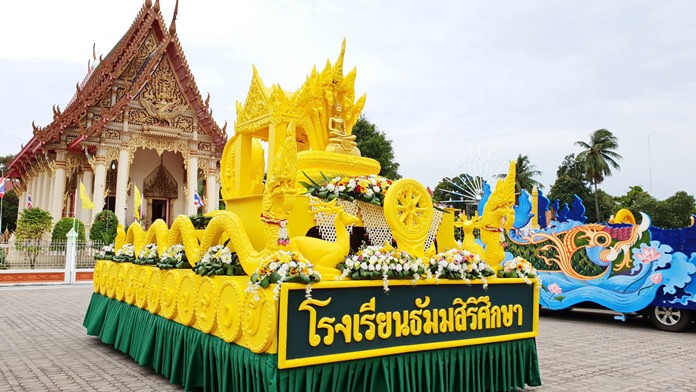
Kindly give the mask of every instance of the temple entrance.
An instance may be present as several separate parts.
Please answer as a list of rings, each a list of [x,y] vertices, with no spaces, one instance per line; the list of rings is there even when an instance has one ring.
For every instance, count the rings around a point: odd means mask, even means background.
[[[110,211],[115,212],[115,206],[116,200],[115,196],[107,196],[105,200],[105,204],[103,210],[108,210]]]
[[[151,221],[153,222],[158,219],[162,219],[168,224],[170,223],[168,218],[169,218],[169,199],[152,199]]]

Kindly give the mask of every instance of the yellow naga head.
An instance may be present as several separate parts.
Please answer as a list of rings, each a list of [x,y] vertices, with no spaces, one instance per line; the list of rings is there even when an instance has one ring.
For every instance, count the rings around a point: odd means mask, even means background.
[[[494,190],[490,196],[484,207],[482,219],[487,226],[496,227],[505,227],[506,231],[511,228],[514,222],[515,185],[516,179],[516,162],[511,160],[508,173],[504,180],[499,179]]]

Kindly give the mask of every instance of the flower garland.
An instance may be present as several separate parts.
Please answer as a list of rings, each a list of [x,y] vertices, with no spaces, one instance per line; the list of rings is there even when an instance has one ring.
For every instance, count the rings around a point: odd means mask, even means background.
[[[114,248],[114,244],[104,245],[99,251],[96,252],[95,256],[95,260],[111,260],[115,254]]]
[[[197,262],[193,268],[193,272],[202,276],[225,275],[243,275],[244,273],[236,253],[232,253],[230,249],[223,245],[216,245],[209,248],[203,256],[201,260]]]
[[[426,273],[430,275],[429,270],[420,258],[415,257],[403,251],[396,250],[390,246],[378,246],[372,245],[360,249],[356,254],[347,256],[344,262],[338,264],[337,268],[343,272],[341,278],[349,277],[356,280],[365,279],[382,279],[384,292],[389,292],[389,278],[396,279],[411,279],[414,286],[420,278],[422,274]]]
[[[305,258],[301,255],[292,251],[278,250],[270,255],[250,277],[250,282],[246,291],[254,294],[254,298],[258,301],[259,297],[257,291],[261,288],[266,288],[271,284],[276,284],[274,291],[274,299],[279,300],[281,286],[284,282],[297,283],[306,283],[305,296],[311,300],[311,284],[321,280],[321,274],[313,269],[313,265]]]
[[[486,289],[488,285],[487,278],[496,274],[488,264],[481,260],[478,254],[471,253],[465,250],[451,249],[447,251],[439,253],[430,259],[430,271],[437,282],[442,277],[449,279],[463,279],[468,285],[472,279],[480,279],[483,283],[483,288]]]
[[[130,243],[126,243],[116,252],[112,259],[115,262],[132,262],[135,258],[134,246]]]
[[[497,276],[503,278],[522,278],[526,283],[531,285],[533,282],[529,279],[540,279],[537,272],[530,262],[523,258],[518,256],[513,259],[504,262],[502,269],[498,269]]]
[[[164,251],[157,266],[161,269],[182,268],[191,268],[191,267],[186,256],[184,247],[181,243],[172,245]]]
[[[486,225],[484,228],[486,231],[499,233],[499,241],[500,245],[504,248],[508,246],[504,227],[495,227]]]
[[[393,182],[389,179],[375,175],[344,177],[339,176],[331,178],[322,175],[323,179],[317,180],[307,177],[310,182],[299,182],[307,189],[306,193],[319,198],[330,201],[338,198],[350,201],[357,200],[382,206],[387,191]]]
[[[146,265],[155,265],[159,259],[159,257],[157,249],[157,245],[153,243],[154,244],[147,244],[140,252],[137,258],[133,261],[135,264]]]

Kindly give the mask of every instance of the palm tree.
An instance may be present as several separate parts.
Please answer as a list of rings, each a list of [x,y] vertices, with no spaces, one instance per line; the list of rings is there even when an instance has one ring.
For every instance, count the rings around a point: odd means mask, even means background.
[[[582,141],[576,141],[575,145],[585,149],[579,153],[576,159],[582,163],[584,167],[586,176],[594,185],[596,216],[598,222],[601,222],[599,207],[598,192],[598,185],[608,176],[612,176],[611,167],[620,171],[620,167],[617,161],[622,159],[621,155],[614,151],[618,146],[618,140],[611,131],[604,129],[599,129],[590,134],[590,139],[589,143]]]
[[[535,186],[540,189],[544,186],[532,177],[541,176],[542,172],[536,169],[535,165],[531,164],[527,155],[518,154],[516,165],[516,181],[515,183],[516,199],[523,189],[530,193]]]

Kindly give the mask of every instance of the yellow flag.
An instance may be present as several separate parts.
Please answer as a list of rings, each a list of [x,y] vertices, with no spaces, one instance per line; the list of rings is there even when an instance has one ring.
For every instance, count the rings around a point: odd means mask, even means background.
[[[85,188],[85,187],[81,181],[80,183],[80,194],[79,196],[82,204],[82,208],[91,210],[95,207],[93,203],[90,199]]]
[[[141,195],[137,187],[137,185],[134,185],[134,201],[135,207],[134,205],[135,211],[135,217],[138,221],[139,220],[141,219],[140,214],[140,209],[142,202],[142,201]]]

